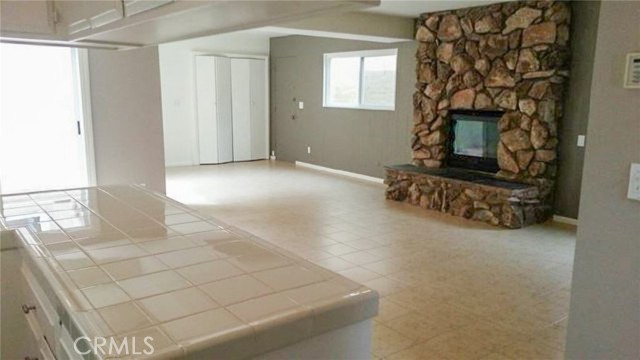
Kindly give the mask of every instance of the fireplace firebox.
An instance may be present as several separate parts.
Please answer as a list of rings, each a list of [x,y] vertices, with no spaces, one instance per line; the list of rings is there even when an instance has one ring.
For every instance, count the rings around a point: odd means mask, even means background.
[[[504,112],[496,111],[455,110],[450,112],[450,128],[448,132],[447,153],[447,166],[457,168],[487,172],[496,174],[499,170],[497,158],[497,150],[499,139],[498,121],[502,116]]]

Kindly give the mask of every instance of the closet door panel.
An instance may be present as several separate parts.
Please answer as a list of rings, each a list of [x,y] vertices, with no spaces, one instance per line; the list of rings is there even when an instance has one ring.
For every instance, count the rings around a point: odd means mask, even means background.
[[[233,161],[244,161],[251,160],[251,140],[250,97],[250,89],[251,85],[250,78],[250,59],[231,59],[231,82],[233,129]]]
[[[266,77],[265,60],[254,59],[250,61],[250,115],[251,137],[251,159],[268,159],[267,136],[268,130],[266,88]]]
[[[217,107],[216,103],[215,62],[214,57],[196,56],[196,103],[198,131],[199,157],[199,164],[207,164],[218,163],[217,133],[216,118]]]
[[[216,112],[217,132],[218,162],[221,163],[233,161],[233,117],[232,113],[231,74],[231,66],[229,58],[220,57],[216,57],[216,92],[217,114]]]

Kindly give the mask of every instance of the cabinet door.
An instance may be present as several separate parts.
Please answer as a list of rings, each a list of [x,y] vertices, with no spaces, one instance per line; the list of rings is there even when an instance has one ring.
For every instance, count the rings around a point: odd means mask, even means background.
[[[56,6],[59,14],[59,26],[63,27],[69,35],[100,27],[114,22],[123,18],[123,6],[121,1],[117,0],[99,0],[95,1],[64,1],[56,2]]]
[[[55,34],[55,28],[53,14],[53,1],[0,1],[0,28],[3,33],[8,32],[40,34]]]
[[[105,0],[103,1],[90,1],[86,2],[86,7],[90,23],[92,28],[98,28],[124,18],[123,2],[119,0]]]
[[[151,10],[156,8],[170,3],[175,0],[124,0],[124,8],[126,16],[130,16],[147,11]]]
[[[26,317],[21,308],[25,303],[23,287],[25,282],[20,275],[20,268],[22,261],[18,248],[10,248],[0,250],[0,273],[7,274],[0,283],[2,300],[0,303],[0,317],[2,320],[0,323],[0,359],[23,359],[29,356],[36,358],[37,356],[38,342],[30,330]],[[1,236],[0,240],[4,240]]]
[[[91,24],[88,15],[87,2],[83,1],[59,1],[55,3],[59,17],[58,26],[62,27],[68,35],[91,29]]]
[[[216,98],[215,69],[215,58],[210,56],[196,56],[196,105],[198,130],[199,160],[199,164],[215,164],[219,162],[218,158],[216,114],[217,110]]]
[[[232,98],[233,128],[233,161],[244,161],[251,160],[251,120],[250,101],[251,103],[250,59],[231,59]]]
[[[253,58],[250,62],[250,121],[251,133],[250,137],[251,143],[251,160],[268,158],[267,138],[268,130],[267,101],[266,96],[267,92],[266,87],[266,70],[265,66],[266,61]]]

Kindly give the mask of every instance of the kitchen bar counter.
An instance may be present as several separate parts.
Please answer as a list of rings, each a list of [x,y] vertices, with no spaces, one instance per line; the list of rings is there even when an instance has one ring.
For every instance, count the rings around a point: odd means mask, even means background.
[[[110,186],[104,187],[24,194],[0,197],[0,230],[15,232],[24,262],[22,272],[35,283],[51,304],[53,315],[73,340],[84,337],[76,343],[87,359],[119,357],[124,354],[95,348],[95,338],[121,345],[123,341],[136,342],[137,353],[129,358],[204,358],[208,359],[261,358],[370,358],[370,319],[377,314],[378,296],[376,292],[309,262],[239,229],[194,211],[179,203],[138,186]],[[152,336],[153,354],[144,354],[141,350],[150,350],[143,339]],[[54,354],[57,350],[46,338]]]

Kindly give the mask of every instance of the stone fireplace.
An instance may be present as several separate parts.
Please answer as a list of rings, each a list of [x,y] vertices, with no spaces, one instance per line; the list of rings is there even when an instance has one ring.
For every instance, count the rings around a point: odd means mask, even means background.
[[[562,116],[562,96],[568,76],[570,7],[567,1],[518,1],[451,11],[422,14],[416,23],[417,54],[417,75],[411,144],[413,155],[412,168],[389,167],[387,171],[387,199],[406,200],[420,206],[499,225],[515,228],[547,219],[552,212],[552,199],[557,166],[558,125]],[[494,152],[498,167],[496,172],[484,172],[482,181],[460,180],[459,174],[451,178],[444,169],[455,167],[450,156],[452,114],[459,110],[500,112],[497,147]],[[521,184],[517,192],[506,183]]]

